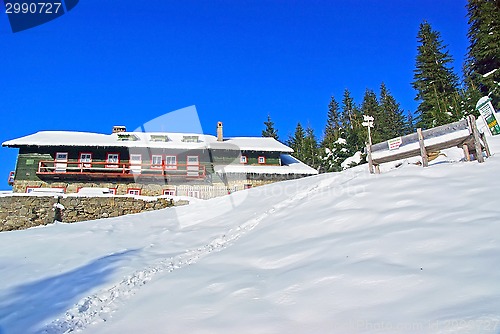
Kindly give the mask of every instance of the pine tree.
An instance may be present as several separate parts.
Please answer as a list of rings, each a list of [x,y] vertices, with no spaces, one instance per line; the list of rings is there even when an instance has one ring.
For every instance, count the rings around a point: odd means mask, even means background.
[[[312,167],[316,169],[320,166],[320,163],[317,140],[313,129],[308,125],[305,132],[305,136],[303,144],[303,162]]]
[[[399,104],[391,94],[383,82],[380,88],[380,99],[379,97],[380,105],[380,113],[378,117],[383,116],[382,121],[386,124],[382,124],[383,128],[378,128],[381,132],[382,136],[381,140],[384,141],[392,138],[401,136],[405,134],[406,128],[406,121],[404,113]]]
[[[485,95],[489,95],[496,110],[500,109],[500,0],[469,0],[467,5],[469,24],[468,35],[469,43],[466,65],[465,76],[469,79],[468,86],[468,97],[474,99],[478,96]],[[478,91],[481,93],[474,93]]]
[[[266,126],[265,130],[262,131],[262,137],[271,137],[277,140],[279,140],[278,136],[278,132],[274,127],[274,121],[273,123],[269,114],[267,117],[267,121],[264,122],[265,126]]]
[[[351,95],[350,91],[347,88],[344,92],[342,103],[341,128],[341,137],[346,139],[348,151],[351,155],[358,151],[363,149],[365,140],[363,136],[364,132],[362,125],[362,120],[363,120],[361,112],[354,102],[354,100]]]
[[[372,139],[372,143],[377,143],[383,141],[384,135],[384,127],[387,126],[387,121],[386,116],[383,112],[382,114],[377,97],[374,91],[370,89],[366,89],[363,99],[362,103],[361,108],[362,115],[365,115],[374,117],[374,126],[371,132]],[[368,141],[367,136],[368,136],[367,131],[365,126],[364,133],[364,137],[366,141]]]
[[[296,127],[295,132],[293,137],[289,138],[287,145],[294,150],[293,156],[302,161],[304,161],[304,147],[305,133],[303,128],[300,123],[301,122],[298,122]]]
[[[419,45],[417,48],[416,67],[414,71],[414,80],[412,84],[417,93],[415,100],[420,101],[417,111],[417,125],[424,128],[428,128],[443,124],[460,119],[463,116],[460,109],[460,97],[458,91],[458,76],[453,72],[453,68],[449,65],[453,60],[440,39],[440,33],[432,29],[429,23],[423,22],[420,26],[417,38]]]
[[[406,119],[405,126],[405,130],[404,134],[410,134],[415,132],[416,130],[415,122],[414,117],[412,112],[408,112]]]
[[[340,136],[341,126],[341,122],[339,112],[339,106],[333,95],[330,102],[328,106],[327,120],[324,133],[324,137],[321,144],[322,147],[328,147],[334,143]]]

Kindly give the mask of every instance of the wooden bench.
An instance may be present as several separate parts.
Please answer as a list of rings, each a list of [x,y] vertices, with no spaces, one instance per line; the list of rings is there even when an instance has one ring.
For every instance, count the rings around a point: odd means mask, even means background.
[[[429,160],[429,153],[441,151],[439,150],[455,147],[459,147],[463,149],[466,161],[470,161],[472,154],[480,163],[484,162],[483,150],[488,158],[490,154],[489,148],[484,133],[479,133],[474,115],[470,115],[466,119],[448,124],[425,130],[419,128],[416,133],[391,139],[371,146],[367,143],[366,152],[370,173],[380,173],[379,165],[383,163],[404,159],[420,155],[422,159],[422,166],[427,168]]]

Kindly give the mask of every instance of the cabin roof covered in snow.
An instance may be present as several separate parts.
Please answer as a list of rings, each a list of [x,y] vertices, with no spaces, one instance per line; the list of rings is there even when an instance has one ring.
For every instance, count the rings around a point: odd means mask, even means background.
[[[225,139],[220,143],[215,136],[209,135],[190,133],[137,132],[124,132],[109,134],[102,134],[85,132],[63,131],[41,131],[33,134],[4,142],[2,146],[14,147],[33,146],[71,146],[94,147],[160,148],[181,149],[198,149],[203,148],[237,150],[256,151],[293,152],[291,148],[279,142],[272,138],[256,137],[237,137]]]

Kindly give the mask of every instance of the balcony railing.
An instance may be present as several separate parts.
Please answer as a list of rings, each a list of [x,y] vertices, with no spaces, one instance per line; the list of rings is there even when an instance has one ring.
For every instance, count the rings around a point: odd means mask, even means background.
[[[42,176],[57,176],[61,177],[82,176],[93,178],[102,178],[100,177],[110,178],[159,177],[157,178],[174,177],[192,179],[206,178],[206,169],[204,165],[190,165],[186,164],[166,165],[136,164],[128,162],[80,162],[44,161],[40,161],[38,168],[37,175]]]

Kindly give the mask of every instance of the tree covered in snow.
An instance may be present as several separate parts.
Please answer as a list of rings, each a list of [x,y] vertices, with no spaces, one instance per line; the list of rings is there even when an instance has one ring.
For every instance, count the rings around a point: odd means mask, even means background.
[[[349,152],[353,154],[358,151],[363,149],[365,145],[366,135],[365,136],[366,130],[362,127],[363,117],[362,112],[358,106],[355,103],[350,91],[345,88],[342,101],[342,130],[343,128],[342,136],[347,142],[346,144]]]
[[[320,147],[320,157],[321,163],[320,172],[337,172],[342,170],[342,164],[345,160],[353,155],[348,146],[347,142],[344,138],[340,137],[335,141],[325,146]]]
[[[345,140],[341,136],[344,131],[343,130],[341,119],[341,114],[339,110],[339,105],[334,96],[332,96],[328,108],[327,119],[323,139],[321,142],[319,150],[320,170],[323,172],[341,171],[340,165],[343,160],[342,157],[347,149],[345,144]]]
[[[455,73],[451,64],[453,60],[451,56],[444,46],[438,31],[433,30],[429,23],[424,21],[420,25],[417,38],[419,44],[417,48],[416,65],[414,72],[414,80],[412,84],[417,93],[415,100],[420,102],[416,111],[417,117],[417,126],[424,128],[428,128],[448,123],[462,118],[463,114],[460,107],[461,98],[458,89],[458,77]]]
[[[488,95],[493,99],[493,104],[497,110],[500,109],[500,1],[496,0],[469,0],[467,6],[469,27],[467,36],[469,40],[468,53],[465,68],[465,75],[468,80],[468,89],[474,91],[479,91],[481,95]]]

